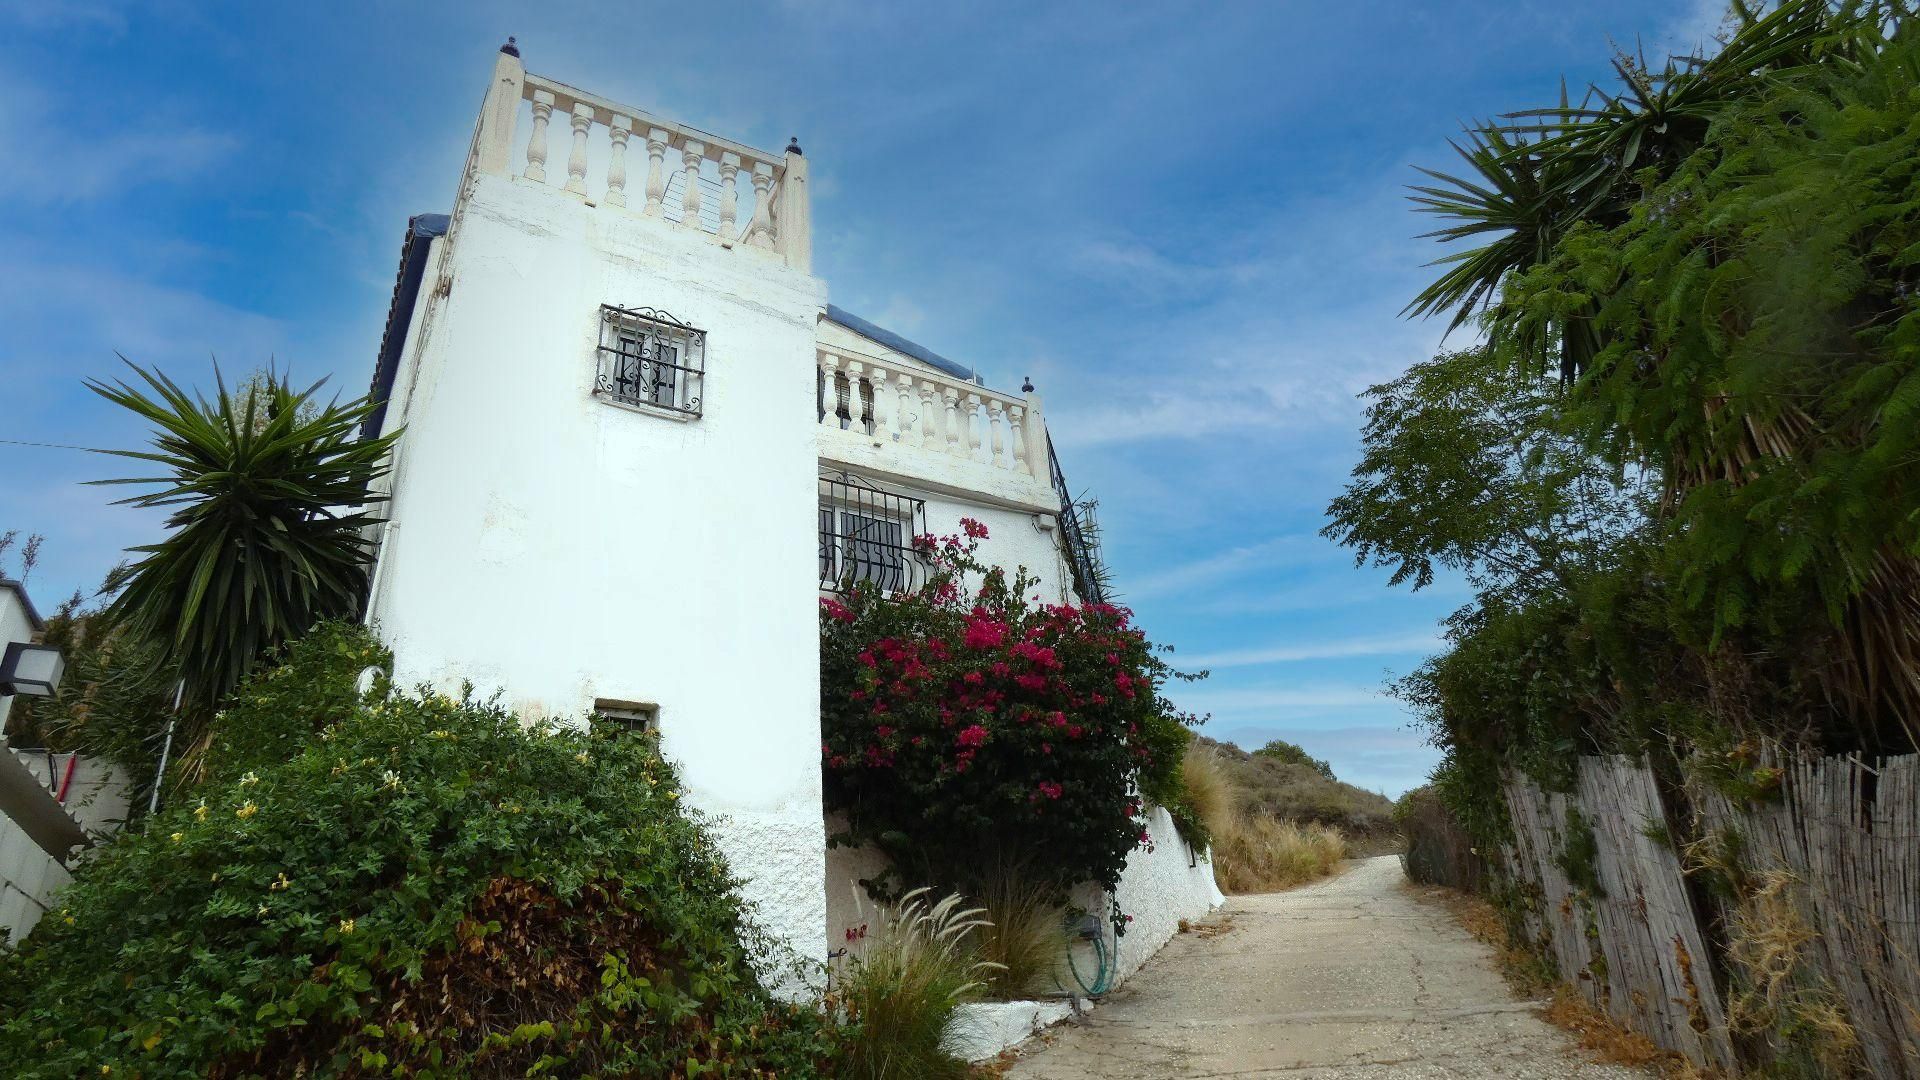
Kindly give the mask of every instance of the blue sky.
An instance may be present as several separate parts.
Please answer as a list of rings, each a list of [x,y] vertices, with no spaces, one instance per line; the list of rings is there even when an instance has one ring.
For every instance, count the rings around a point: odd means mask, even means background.
[[[0,439],[127,448],[143,432],[80,387],[83,377],[113,374],[116,350],[186,380],[210,381],[210,357],[241,373],[269,359],[358,394],[369,379],[407,215],[447,209],[496,46],[517,34],[529,69],[768,149],[799,135],[813,167],[816,265],[835,303],[982,370],[996,386],[1036,381],[1070,482],[1096,495],[1117,587],[1153,636],[1214,677],[1175,692],[1184,707],[1213,714],[1206,733],[1250,747],[1284,736],[1331,760],[1342,778],[1393,794],[1420,782],[1435,757],[1381,686],[1435,647],[1436,621],[1467,598],[1456,582],[1411,595],[1315,535],[1356,454],[1360,390],[1431,354],[1442,327],[1399,317],[1435,253],[1403,198],[1416,163],[1446,167],[1460,121],[1553,100],[1563,73],[1575,87],[1604,76],[1610,41],[1691,48],[1718,22],[1716,1],[1613,3],[898,4],[835,0],[773,4],[187,4],[0,0],[0,101]],[[156,537],[156,519],[108,504],[110,492],[80,485],[120,467],[86,453],[0,443],[0,527],[47,536],[31,586],[43,605],[99,579],[126,546]]]

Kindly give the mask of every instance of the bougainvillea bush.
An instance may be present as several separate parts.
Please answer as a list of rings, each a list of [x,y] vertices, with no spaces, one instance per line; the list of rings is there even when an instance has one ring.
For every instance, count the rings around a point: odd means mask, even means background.
[[[649,739],[527,726],[492,704],[378,691],[363,700],[351,691],[358,667],[385,659],[363,633],[333,629],[314,635],[279,668],[253,676],[218,724],[270,724],[269,710],[322,710],[326,724],[302,740],[305,714],[240,740],[188,797],[100,849],[17,951],[0,950],[0,1075],[25,1077],[466,1076],[809,1076],[831,1074],[837,1031],[814,1009],[781,1004],[764,988],[747,959],[756,939],[732,893],[728,871],[699,823],[681,808],[678,779]]]
[[[893,863],[889,880],[874,883],[877,892],[924,884],[976,891],[1010,868],[1064,891],[1087,880],[1112,890],[1132,849],[1147,841],[1142,796],[1179,805],[1179,765],[1193,719],[1176,710],[1160,692],[1174,672],[1124,609],[1104,604],[1047,604],[1033,597],[1034,578],[983,565],[976,555],[986,527],[967,519],[964,536],[922,537],[914,542],[933,567],[923,588],[889,595],[865,582],[821,604],[823,751],[827,808],[845,815],[846,829],[834,842],[877,845]]]

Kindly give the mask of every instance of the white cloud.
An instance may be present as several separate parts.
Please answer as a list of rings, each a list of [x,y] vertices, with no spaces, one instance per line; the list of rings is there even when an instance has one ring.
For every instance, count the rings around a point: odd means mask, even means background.
[[[1440,648],[1442,641],[1434,632],[1413,634],[1375,635],[1301,642],[1287,642],[1181,658],[1183,665],[1194,668],[1214,669],[1268,664],[1369,656],[1392,656],[1428,653]]]
[[[0,112],[0,143],[8,146],[8,166],[0,172],[0,198],[34,206],[54,206],[88,202],[153,183],[180,183],[204,176],[241,145],[233,135],[190,124],[171,124],[143,118],[127,126],[40,123],[40,119],[64,110],[64,106],[27,87],[0,80],[0,92],[10,99],[8,108]]]
[[[1315,543],[1313,536],[1289,534],[1271,538],[1263,542],[1223,551],[1143,577],[1126,582],[1126,598],[1133,600],[1189,589],[1232,575],[1240,575],[1252,568],[1269,565],[1281,560],[1283,553]]]
[[[1228,689],[1189,689],[1177,687],[1170,690],[1183,708],[1196,712],[1225,713],[1233,711],[1285,709],[1294,710],[1320,710],[1378,706],[1392,702],[1380,688],[1348,685],[1326,686],[1257,686]]]

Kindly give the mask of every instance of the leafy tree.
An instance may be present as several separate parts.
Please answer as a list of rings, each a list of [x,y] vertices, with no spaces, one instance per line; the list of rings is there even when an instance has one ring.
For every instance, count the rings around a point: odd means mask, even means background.
[[[1920,713],[1920,412],[1920,333],[1914,277],[1920,228],[1919,59],[1915,22],[1906,4],[1788,0],[1764,15],[1736,6],[1735,31],[1715,57],[1675,59],[1659,72],[1627,56],[1617,62],[1620,88],[1593,107],[1532,110],[1477,129],[1469,156],[1481,176],[1419,190],[1421,208],[1450,220],[1443,239],[1494,238],[1451,257],[1454,265],[1413,306],[1479,320],[1486,342],[1374,392],[1366,457],[1328,532],[1419,585],[1439,566],[1461,568],[1483,590],[1479,610],[1455,618],[1452,639],[1505,640],[1512,650],[1450,677],[1459,695],[1489,697],[1484,679],[1561,634],[1565,665],[1528,667],[1527,679],[1572,703],[1558,722],[1603,745],[1663,726],[1686,741],[1715,738],[1714,725],[1844,749],[1911,750]],[[1659,701],[1712,716],[1713,722],[1652,723]],[[1475,714],[1464,696],[1445,707]]]
[[[383,498],[373,490],[395,435],[362,441],[358,428],[375,406],[367,400],[318,403],[319,382],[299,393],[271,372],[235,397],[216,374],[216,397],[190,394],[166,376],[128,363],[144,386],[89,380],[88,388],[150,422],[155,427],[154,449],[113,453],[159,466],[162,474],[98,482],[149,485],[157,489],[120,501],[137,506],[170,508],[165,540],[131,549],[138,555],[108,613],[129,632],[158,643],[163,663],[177,669],[191,713],[204,718],[263,654],[328,618],[353,617],[363,604],[372,549],[363,531],[374,520],[366,509]]]
[[[1298,745],[1285,740],[1274,739],[1252,753],[1290,764],[1302,765],[1312,769],[1321,776],[1329,780],[1337,779],[1329,762],[1323,759],[1314,758]]]
[[[1645,521],[1650,508],[1643,472],[1614,468],[1556,427],[1566,391],[1547,379],[1512,370],[1486,345],[1417,363],[1394,381],[1369,388],[1361,459],[1346,490],[1330,504],[1324,535],[1356,550],[1356,563],[1391,567],[1393,585],[1410,582],[1416,590],[1432,583],[1436,567],[1462,572],[1478,589],[1517,596],[1546,590],[1566,595],[1575,577],[1605,564],[1610,547]]]

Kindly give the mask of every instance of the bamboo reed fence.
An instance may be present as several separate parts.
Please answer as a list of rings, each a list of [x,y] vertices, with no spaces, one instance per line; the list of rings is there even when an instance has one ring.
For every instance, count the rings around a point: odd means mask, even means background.
[[[1920,1080],[1920,755],[1867,762],[1852,758],[1775,759],[1780,778],[1777,797],[1739,804],[1700,782],[1665,789],[1643,761],[1621,757],[1583,757],[1571,792],[1548,792],[1516,775],[1505,785],[1515,838],[1501,860],[1508,887],[1520,890],[1527,932],[1582,995],[1621,1023],[1697,1063],[1733,1071],[1789,1061],[1830,1074]]]

